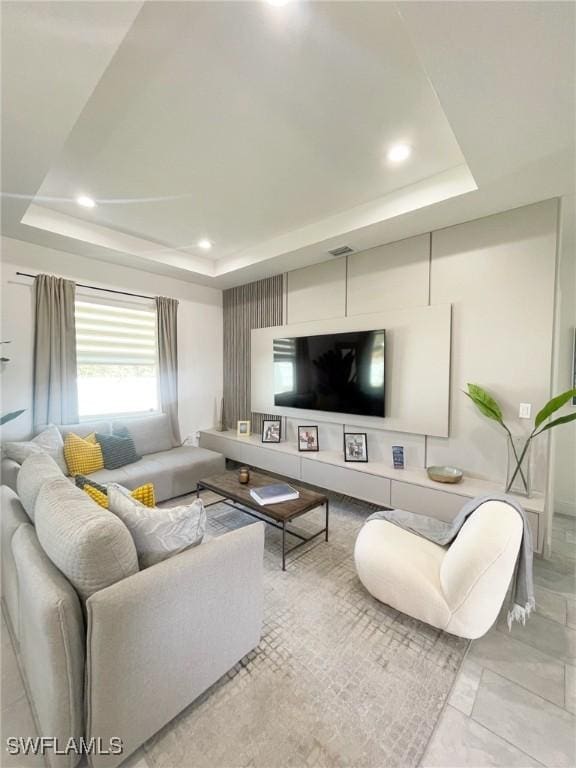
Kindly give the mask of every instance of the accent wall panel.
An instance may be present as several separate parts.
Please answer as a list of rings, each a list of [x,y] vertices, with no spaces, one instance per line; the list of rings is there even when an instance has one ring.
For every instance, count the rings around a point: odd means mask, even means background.
[[[550,397],[550,377],[553,334],[557,212],[557,202],[552,200],[433,232],[432,239],[431,292],[434,303],[452,302],[453,309],[451,430],[449,439],[432,439],[428,441],[428,464],[455,464],[478,477],[504,483],[506,471],[506,444],[504,431],[483,416],[461,392],[469,381],[484,386],[502,405],[505,420],[515,434],[528,431],[536,412]],[[536,490],[544,491],[545,485],[547,440],[545,434],[534,443],[533,483]],[[518,419],[520,402],[532,403],[532,420]]]
[[[380,246],[358,253],[351,254],[348,258],[347,293],[347,312],[348,316],[379,312],[385,309],[405,308],[428,305],[429,299],[430,236],[427,234]]]
[[[342,317],[346,314],[346,257],[334,259],[287,273],[287,322],[304,322],[323,319]]]
[[[448,304],[387,311],[368,315],[324,320],[253,330],[251,355],[252,411],[278,414],[297,420],[343,424],[347,423],[364,427],[423,435],[447,436],[449,426],[451,306]],[[275,338],[375,329],[386,328],[385,374],[386,380],[386,417],[350,415],[274,406],[273,367],[273,342]]]

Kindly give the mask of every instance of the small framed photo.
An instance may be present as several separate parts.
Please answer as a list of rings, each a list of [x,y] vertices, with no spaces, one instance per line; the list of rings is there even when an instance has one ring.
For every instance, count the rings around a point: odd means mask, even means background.
[[[238,420],[237,423],[237,437],[246,437],[250,436],[251,432],[251,422],[248,420]]]
[[[344,458],[346,462],[368,462],[367,433],[344,433]]]
[[[396,445],[392,446],[393,464],[395,469],[405,469],[404,448],[405,447]]]
[[[315,452],[319,451],[318,426],[298,426],[298,450],[305,452]]]
[[[281,440],[281,420],[272,420],[264,419],[262,425],[262,443],[279,443]]]

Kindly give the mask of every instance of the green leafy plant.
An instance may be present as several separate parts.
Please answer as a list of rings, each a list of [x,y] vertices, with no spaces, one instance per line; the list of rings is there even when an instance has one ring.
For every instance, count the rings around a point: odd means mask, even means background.
[[[6,413],[0,416],[0,426],[1,426],[15,419],[23,413],[24,409]],[[0,362],[6,363],[10,362],[10,358],[0,357]],[[11,341],[1,341],[0,344],[7,344],[11,343]]]
[[[0,362],[9,362],[10,360],[11,359],[3,356],[0,357]],[[11,341],[1,341],[0,344],[7,344],[11,343]]]
[[[536,415],[533,428],[527,437],[520,455],[518,455],[511,432],[503,419],[502,410],[497,402],[491,395],[478,385],[469,383],[467,385],[468,391],[464,391],[465,395],[470,398],[484,416],[497,422],[507,433],[516,462],[516,466],[507,484],[506,491],[508,493],[519,473],[527,491],[528,484],[522,469],[522,465],[532,440],[542,433],[560,425],[576,420],[576,412],[547,421],[552,415],[576,396],[576,388],[567,391],[552,398]]]
[[[15,419],[23,413],[24,413],[24,409],[11,412],[0,416],[0,426]]]

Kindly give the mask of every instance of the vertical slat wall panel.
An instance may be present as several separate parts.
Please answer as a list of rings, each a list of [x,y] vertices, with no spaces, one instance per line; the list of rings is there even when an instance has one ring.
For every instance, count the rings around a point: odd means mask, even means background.
[[[257,432],[261,431],[262,420],[267,414],[251,413],[250,369],[251,365],[251,329],[260,328],[283,324],[283,274],[223,291],[224,370],[224,424],[230,429],[235,429],[238,420],[248,419],[252,420],[252,431]]]

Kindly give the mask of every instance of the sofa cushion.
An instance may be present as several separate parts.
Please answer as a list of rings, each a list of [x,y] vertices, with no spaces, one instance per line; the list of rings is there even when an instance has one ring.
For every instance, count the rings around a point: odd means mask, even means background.
[[[101,470],[90,475],[91,478],[104,485],[115,482],[130,490],[149,482],[153,483],[157,502],[183,495],[195,491],[197,480],[225,471],[225,458],[221,454],[208,450],[192,446],[181,446],[170,450],[146,455],[139,461],[116,470]]]
[[[0,517],[1,527],[0,543],[1,547],[1,580],[2,594],[12,629],[17,639],[19,638],[19,614],[18,581],[16,567],[12,551],[12,538],[17,529],[22,525],[31,522],[15,492],[4,485],[0,489],[0,504],[2,512]]]
[[[156,415],[122,421],[113,421],[112,426],[113,434],[123,437],[129,436],[133,438],[136,451],[142,456],[153,453],[169,450],[177,446],[173,441],[169,418],[165,413]]]
[[[134,539],[141,568],[146,568],[193,546],[200,544],[204,536],[206,525],[206,513],[202,499],[195,499],[192,503],[170,508],[149,508],[132,497],[129,491],[116,484],[111,484],[108,488],[108,493],[110,508],[126,525]]]
[[[24,524],[13,534],[12,547],[18,574],[20,609],[20,626],[19,649],[39,726],[39,733],[51,736],[64,746],[71,737],[78,740],[84,735],[84,718],[83,714],[85,639],[83,615],[78,595],[42,550],[32,525]],[[46,757],[49,768],[72,768],[78,761],[78,755],[48,749]]]
[[[73,433],[69,433],[66,437],[64,443],[64,453],[69,473],[73,476],[80,474],[89,474],[105,467],[101,445],[97,441],[94,433],[92,433],[85,438],[82,438]]]
[[[6,457],[2,457],[0,465],[0,484],[4,485],[10,488],[15,492],[17,487],[17,479],[21,465],[15,461]]]
[[[37,500],[35,509],[36,527],[40,543],[52,561],[74,586],[80,595],[84,598],[138,571],[138,560],[133,540],[128,530],[118,517],[94,503],[84,492],[62,477],[49,480],[44,484]]]
[[[111,422],[104,420],[95,420],[97,421],[86,422],[82,422],[74,424],[64,425],[57,425],[60,432],[64,440],[68,434],[72,433],[84,438],[93,433],[98,432],[102,434],[111,434]]]
[[[25,461],[21,467],[16,480],[17,492],[21,502],[30,519],[34,521],[34,513],[36,501],[41,488],[46,481],[55,477],[63,477],[63,474],[56,462],[48,454],[42,453],[30,455]]]
[[[117,435],[107,435],[100,433],[96,433],[96,439],[101,446],[104,462],[104,468],[111,470],[120,468],[125,465],[139,461],[142,457],[136,453],[133,439],[129,434],[125,437]]]
[[[3,443],[3,453],[9,458],[21,464],[23,463],[26,458],[34,453],[44,452],[51,456],[56,462],[64,474],[68,473],[64,455],[64,443],[60,432],[57,426],[53,425],[49,425],[35,437],[29,441],[12,442],[8,441]]]

